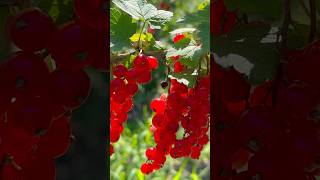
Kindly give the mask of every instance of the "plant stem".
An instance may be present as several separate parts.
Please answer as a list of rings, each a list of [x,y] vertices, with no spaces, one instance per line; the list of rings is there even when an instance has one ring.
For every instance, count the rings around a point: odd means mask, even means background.
[[[310,16],[310,11],[309,13],[308,9],[305,4],[303,0],[299,0],[300,4],[304,11],[308,16],[309,18]]]
[[[288,40],[288,34],[289,26],[291,22],[291,0],[284,0],[284,19],[281,31],[281,35],[282,39],[281,44],[281,52],[285,52],[286,55]]]
[[[285,70],[284,69],[285,67],[283,63],[281,63],[281,62],[285,62],[287,61],[288,41],[288,34],[289,26],[291,23],[292,18],[291,17],[291,0],[284,0],[284,18],[281,30],[281,39],[282,37],[281,45],[280,49],[281,57],[280,63],[277,69],[277,70],[274,81],[272,85],[271,92],[272,90],[272,107],[274,107],[275,108],[277,104],[278,90],[279,84],[282,82]]]
[[[138,41],[138,46],[139,52],[142,48],[141,45],[142,47],[141,43],[141,39],[142,33],[146,24],[146,20],[145,22],[144,20],[143,25],[141,29]]]
[[[310,28],[309,43],[311,43],[314,39],[316,35],[317,29],[317,19],[316,15],[317,17],[316,10],[316,1],[314,0],[309,0],[310,12],[311,13],[310,20]]]

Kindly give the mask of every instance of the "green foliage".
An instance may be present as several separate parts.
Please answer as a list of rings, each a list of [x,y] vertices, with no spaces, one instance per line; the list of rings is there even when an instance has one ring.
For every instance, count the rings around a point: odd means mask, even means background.
[[[204,9],[200,9],[195,13],[190,14],[185,17],[184,22],[186,22],[190,24],[192,24],[193,27],[198,29],[199,33],[199,36],[202,44],[202,48],[205,52],[209,52],[210,50],[210,6],[209,4],[204,7],[201,7]]]
[[[168,11],[161,10],[157,10],[157,8],[151,4],[147,3],[147,1],[145,0],[113,0],[112,2],[118,7],[125,12],[132,16],[133,19],[139,20],[146,21],[152,25],[156,25],[157,26],[152,26],[156,29],[160,29],[160,25],[159,27],[158,24],[163,24],[171,20],[173,13]]]
[[[73,0],[42,0],[40,1],[36,1],[36,5],[43,10],[49,14],[57,24],[65,23],[65,22],[73,20],[73,17],[71,12],[73,12]]]
[[[118,51],[123,50],[124,47],[128,47],[131,45],[130,40],[129,38],[135,33],[137,28],[137,24],[132,22],[132,21],[131,17],[126,14],[115,8],[111,8],[110,17],[110,41],[112,45],[111,46],[112,50]]]
[[[257,23],[255,24],[243,24],[238,26],[231,32],[226,36],[214,37],[212,45],[215,53],[221,57],[227,55],[231,53],[237,54],[246,58],[252,63],[254,64],[254,67],[250,74],[248,78],[252,84],[259,84],[263,82],[267,79],[272,78],[279,62],[280,57],[277,48],[277,43],[273,41],[266,43],[260,41],[268,35],[271,29],[270,25],[263,23]]]

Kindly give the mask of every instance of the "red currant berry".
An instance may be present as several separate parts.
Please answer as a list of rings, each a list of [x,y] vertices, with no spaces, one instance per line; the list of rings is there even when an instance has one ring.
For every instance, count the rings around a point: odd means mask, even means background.
[[[140,168],[140,169],[143,174],[148,174],[152,172],[153,170],[153,166],[151,165],[153,164],[146,163],[142,164],[142,166]]]
[[[185,36],[181,33],[177,33],[179,34],[176,34],[173,40],[174,43],[176,43],[185,38]]]
[[[74,109],[80,106],[86,99],[88,97],[91,90],[91,84],[90,79],[86,72],[83,70],[71,70],[61,69],[55,71],[51,74],[52,90],[53,95],[55,100],[60,104],[62,104],[65,108],[70,109]]]
[[[148,63],[147,58],[144,54],[140,54],[135,58],[134,63],[134,67],[137,68],[141,68],[145,69],[143,68],[148,68]]]
[[[112,72],[114,76],[118,78],[122,78],[126,76],[126,74],[128,71],[128,70],[124,65],[120,64],[121,65],[118,65],[113,68],[113,72]]]
[[[21,49],[25,51],[32,52],[38,51],[45,48],[47,45],[48,41],[56,29],[53,20],[46,14],[37,8],[32,8],[23,11],[13,18],[11,22],[7,24],[11,26],[8,29],[10,33],[10,36],[14,43]]]
[[[153,70],[158,68],[158,59],[152,56],[148,56],[147,59],[148,64],[150,69],[154,69]]]
[[[155,112],[158,114],[160,114],[164,112],[166,107],[166,102],[160,99],[161,98],[157,98],[153,100],[152,101],[150,105],[150,108]]]
[[[52,57],[55,61],[59,67],[63,68],[74,69],[81,69],[91,64],[93,60],[96,56],[94,55],[95,51],[95,41],[88,36],[87,32],[82,29],[79,25],[73,22],[71,22],[62,26],[55,34],[51,42],[50,43],[48,48],[50,52]]]

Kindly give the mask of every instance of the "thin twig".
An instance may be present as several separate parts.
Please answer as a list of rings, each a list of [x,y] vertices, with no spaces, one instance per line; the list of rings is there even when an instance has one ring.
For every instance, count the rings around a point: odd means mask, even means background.
[[[284,70],[285,66],[281,62],[287,60],[288,37],[289,25],[290,25],[292,20],[291,15],[291,0],[284,0],[284,17],[283,24],[281,30],[281,46],[280,48],[281,58],[280,63],[277,69],[277,73],[276,73],[274,82],[272,85],[272,107],[276,107],[277,104],[278,90],[280,82],[281,82],[284,75]]]
[[[307,7],[306,6],[304,2],[304,0],[299,0],[301,6],[304,11],[308,16],[309,18],[310,16],[310,12],[309,12]]]
[[[289,26],[291,23],[292,18],[291,17],[291,0],[284,0],[284,19],[281,31],[281,35],[282,39],[281,44],[281,52],[285,52],[285,54],[286,54],[288,42],[288,34]]]
[[[317,31],[317,22],[316,5],[316,1],[314,0],[309,0],[310,12],[311,13],[310,20],[310,30],[309,39],[309,43],[313,42],[313,41],[315,38]]]

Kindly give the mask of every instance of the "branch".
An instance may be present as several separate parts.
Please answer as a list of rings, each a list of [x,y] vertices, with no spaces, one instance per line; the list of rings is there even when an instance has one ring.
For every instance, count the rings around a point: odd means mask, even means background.
[[[281,44],[281,52],[286,54],[288,41],[288,34],[289,26],[291,23],[292,18],[291,17],[291,0],[284,0],[284,19],[281,31],[281,35],[282,39]]]
[[[307,7],[306,6],[304,2],[304,0],[299,0],[301,6],[304,11],[308,16],[309,18],[310,16],[310,12],[309,12]]]
[[[314,0],[309,0],[310,12],[311,16],[310,14],[310,22],[311,20],[310,25],[311,23],[310,27],[309,42],[310,44],[315,38],[317,31],[317,22],[316,5],[316,1]]]
[[[281,36],[282,40],[281,41],[281,45],[280,49],[281,57],[280,63],[277,69],[277,73],[276,73],[274,81],[271,88],[272,94],[272,107],[274,107],[275,108],[277,104],[278,90],[279,85],[282,81],[284,79],[285,73],[285,67],[282,63],[287,61],[288,41],[288,37],[289,25],[290,25],[292,21],[291,14],[291,0],[284,0],[284,18],[281,30]]]

